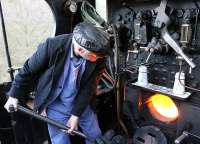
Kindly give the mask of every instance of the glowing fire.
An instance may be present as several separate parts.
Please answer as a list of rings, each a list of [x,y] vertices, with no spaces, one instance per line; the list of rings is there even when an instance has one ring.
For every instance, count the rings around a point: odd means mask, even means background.
[[[150,112],[154,117],[155,118],[161,121],[165,122],[169,122],[173,121],[177,119],[179,114],[178,112],[178,108],[177,107],[171,98],[167,96],[160,94],[156,94],[152,96],[151,96],[149,100],[148,99],[148,103],[147,105],[150,111]]]

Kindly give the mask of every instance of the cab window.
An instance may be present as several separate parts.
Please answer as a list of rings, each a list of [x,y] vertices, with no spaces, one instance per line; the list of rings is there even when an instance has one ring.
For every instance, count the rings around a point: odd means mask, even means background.
[[[2,3],[2,7],[7,36],[9,50],[10,52],[11,62],[13,67],[18,67],[22,66],[26,59],[31,56],[36,49],[38,44],[43,41],[48,37],[54,36],[55,21],[51,9],[48,4],[45,0],[3,0]],[[10,77],[7,71],[8,67],[6,55],[4,42],[2,30],[2,26],[0,26],[0,83],[10,81]]]

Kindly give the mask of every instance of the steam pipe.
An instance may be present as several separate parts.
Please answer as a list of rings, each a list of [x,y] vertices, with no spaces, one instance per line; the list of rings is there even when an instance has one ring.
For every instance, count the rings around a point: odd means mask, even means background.
[[[128,135],[128,131],[126,127],[121,118],[121,100],[120,91],[121,93],[120,88],[121,84],[119,74],[119,38],[115,25],[112,25],[114,37],[115,42],[114,45],[115,51],[114,60],[115,64],[114,62],[115,66],[115,76],[116,84],[115,82],[116,95],[117,111],[117,119],[122,128],[127,135]]]
[[[0,8],[1,22],[3,35],[5,47],[6,54],[8,66],[8,72],[10,75],[11,80],[12,80],[13,82],[14,78],[13,72],[14,72],[12,68],[11,60],[9,51],[7,37],[5,25],[4,20],[2,7],[1,2],[1,0],[0,1]]]

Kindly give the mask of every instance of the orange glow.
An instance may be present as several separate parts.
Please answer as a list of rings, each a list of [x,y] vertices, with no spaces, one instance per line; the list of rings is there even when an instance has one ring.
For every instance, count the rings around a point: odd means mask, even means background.
[[[147,105],[150,111],[150,112],[154,117],[155,118],[161,121],[166,122],[171,122],[177,119],[179,114],[178,111],[178,109],[173,101],[170,97],[160,94],[156,94],[152,96],[151,96],[149,100]]]

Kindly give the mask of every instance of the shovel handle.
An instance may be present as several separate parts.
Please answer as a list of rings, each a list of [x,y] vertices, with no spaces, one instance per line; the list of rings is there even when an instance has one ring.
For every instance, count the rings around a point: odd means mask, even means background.
[[[17,109],[21,112],[31,116],[39,120],[47,123],[57,127],[61,129],[66,131],[69,130],[69,127],[63,124],[57,122],[53,120],[48,118],[49,117],[42,116],[37,113],[22,106],[18,105]],[[84,138],[87,139],[89,138],[86,136],[86,135],[79,131],[75,130],[73,130],[72,133],[79,136]],[[14,111],[14,107],[12,106],[10,106],[9,109],[12,113]]]

